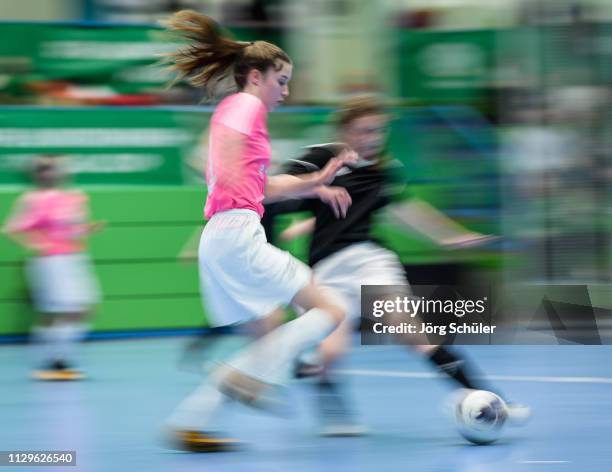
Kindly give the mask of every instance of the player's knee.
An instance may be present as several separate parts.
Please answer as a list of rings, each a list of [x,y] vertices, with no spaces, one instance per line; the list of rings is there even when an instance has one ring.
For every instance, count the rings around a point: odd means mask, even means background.
[[[329,365],[333,363],[338,359],[344,355],[348,348],[348,344],[344,338],[345,337],[334,336],[334,333],[322,342],[319,347],[319,352],[321,357],[326,365]]]
[[[325,294],[321,293],[320,287],[318,287],[314,282],[305,287],[296,295],[292,301],[292,305],[300,307],[305,311],[316,308],[327,312],[338,325],[344,320],[346,310],[336,302]]]

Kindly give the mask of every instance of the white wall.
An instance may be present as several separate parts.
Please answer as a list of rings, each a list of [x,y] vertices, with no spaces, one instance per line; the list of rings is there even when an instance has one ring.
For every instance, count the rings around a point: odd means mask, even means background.
[[[82,18],[81,0],[0,0],[0,20],[35,20],[39,21],[46,20],[76,20]]]

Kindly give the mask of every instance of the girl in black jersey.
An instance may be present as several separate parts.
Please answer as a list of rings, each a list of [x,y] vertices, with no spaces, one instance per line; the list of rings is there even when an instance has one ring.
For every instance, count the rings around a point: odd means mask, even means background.
[[[271,226],[275,214],[298,211],[310,211],[315,216],[290,227],[280,237],[289,240],[306,233],[312,233],[309,261],[318,282],[336,302],[346,310],[346,320],[327,338],[321,343],[316,356],[303,357],[295,370],[298,378],[316,372],[320,375],[317,385],[320,394],[323,425],[321,433],[325,435],[356,435],[365,432],[354,420],[340,392],[338,382],[329,374],[329,368],[347,351],[351,338],[351,332],[361,313],[361,285],[404,286],[407,295],[409,291],[403,267],[395,253],[381,246],[371,234],[373,219],[378,211],[386,207],[396,219],[411,226],[446,247],[462,247],[487,241],[488,236],[472,232],[454,222],[423,201],[414,199],[400,206],[390,205],[392,196],[401,184],[396,177],[401,172],[400,163],[384,156],[388,118],[378,100],[370,96],[348,99],[338,114],[338,126],[342,142],[311,146],[301,158],[288,161],[282,172],[300,174],[317,171],[344,146],[352,148],[360,157],[356,163],[348,165],[336,175],[332,185],[347,189],[353,203],[344,219],[337,219],[328,207],[315,200],[297,200],[268,205],[263,223],[268,230],[268,240],[272,239]],[[415,344],[416,336],[403,336],[403,341],[427,358],[439,370],[450,377],[461,388],[491,390],[473,377],[471,367],[465,357],[445,347],[433,345],[425,338]],[[529,415],[528,408],[510,404],[510,417],[517,423]],[[401,295],[394,291],[393,296]]]

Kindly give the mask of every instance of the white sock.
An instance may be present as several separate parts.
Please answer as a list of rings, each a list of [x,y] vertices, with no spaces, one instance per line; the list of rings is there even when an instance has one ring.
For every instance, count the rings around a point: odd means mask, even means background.
[[[295,360],[300,353],[316,345],[334,330],[337,324],[330,314],[323,310],[315,308],[310,310],[300,317],[281,326],[248,347],[231,360],[227,364],[246,374],[268,383],[283,384],[287,382]]]
[[[316,348],[309,349],[301,354],[299,357],[300,361],[306,364],[315,366],[323,364],[323,360],[318,348],[318,346],[314,347]]]
[[[216,415],[227,401],[225,396],[221,393],[207,380],[201,384],[198,388],[182,401],[174,411],[166,422],[169,427],[173,429],[195,431],[211,430],[211,426]]]
[[[83,338],[86,332],[86,324],[82,323],[73,322],[69,323],[63,323],[57,326],[56,343],[56,352],[57,358],[68,361],[74,362],[77,357],[78,344]]]

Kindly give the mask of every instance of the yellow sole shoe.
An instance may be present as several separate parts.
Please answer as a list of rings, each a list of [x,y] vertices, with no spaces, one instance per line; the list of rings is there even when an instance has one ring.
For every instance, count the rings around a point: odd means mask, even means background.
[[[47,381],[70,381],[81,380],[85,378],[85,375],[81,372],[76,370],[68,369],[63,370],[40,370],[34,371],[31,375],[32,378],[36,380]]]
[[[237,450],[245,444],[243,442],[233,438],[219,437],[206,433],[195,431],[173,431],[171,434],[171,441],[174,446],[182,450],[201,453],[220,452],[225,452]]]

